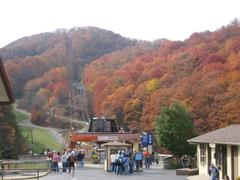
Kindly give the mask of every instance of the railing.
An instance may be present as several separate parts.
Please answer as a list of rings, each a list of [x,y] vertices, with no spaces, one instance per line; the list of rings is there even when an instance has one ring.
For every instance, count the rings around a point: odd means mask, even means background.
[[[50,164],[48,160],[36,160],[26,161],[20,160],[22,161],[7,160],[3,160],[5,161],[0,161],[1,171],[0,169],[0,174],[1,180],[16,179],[25,179],[25,177],[38,179],[42,176],[47,175],[48,172],[50,167]]]
[[[2,167],[1,172],[1,180],[16,179],[25,179],[25,177],[27,177],[33,179],[37,179],[39,180],[39,178],[45,175],[47,175],[48,171],[48,169],[3,169]]]

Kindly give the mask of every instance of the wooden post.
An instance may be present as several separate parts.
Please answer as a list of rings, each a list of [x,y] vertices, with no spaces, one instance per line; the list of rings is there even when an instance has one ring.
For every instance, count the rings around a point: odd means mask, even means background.
[[[3,180],[3,179],[4,174],[3,176],[4,171],[3,173],[4,168],[3,161],[1,161],[1,172],[2,180]]]
[[[39,168],[37,171],[37,180],[39,180]]]

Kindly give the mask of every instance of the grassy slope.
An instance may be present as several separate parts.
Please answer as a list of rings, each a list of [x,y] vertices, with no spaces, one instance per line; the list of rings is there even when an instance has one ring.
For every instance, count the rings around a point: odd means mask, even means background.
[[[25,120],[29,119],[29,116],[23,113],[19,112],[14,109],[14,113],[16,117],[16,122],[21,122]]]
[[[48,148],[53,150],[60,151],[61,149],[61,145],[58,143],[47,129],[37,128],[32,128],[20,126],[20,128],[21,132],[26,139],[29,145],[29,149],[31,149],[32,139],[33,136],[33,153],[35,153],[39,154],[43,152]],[[32,131],[32,138],[31,135],[31,129]]]
[[[44,151],[48,148],[52,150],[60,151],[61,149],[61,145],[58,143],[47,129],[39,128],[33,128],[28,127],[20,126],[20,130],[24,138],[25,137],[26,139],[30,150],[31,148],[31,143],[32,145],[31,138],[31,130],[32,128],[33,135],[33,153],[39,154]],[[16,121],[18,122],[22,122],[25,120],[29,119],[28,115],[25,114],[17,111],[14,108],[14,112],[16,117]]]

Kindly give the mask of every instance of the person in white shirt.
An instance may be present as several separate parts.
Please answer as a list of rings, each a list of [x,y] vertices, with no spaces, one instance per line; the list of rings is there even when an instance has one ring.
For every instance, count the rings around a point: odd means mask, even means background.
[[[111,160],[111,171],[114,172],[115,172],[116,164],[116,154],[111,154],[110,158]]]
[[[67,165],[68,157],[67,152],[65,152],[62,156],[61,158],[63,170],[61,171],[66,172]]]

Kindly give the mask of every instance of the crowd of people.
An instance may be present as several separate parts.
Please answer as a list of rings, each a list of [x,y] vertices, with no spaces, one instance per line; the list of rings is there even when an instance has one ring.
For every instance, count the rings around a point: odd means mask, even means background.
[[[120,151],[117,153],[113,153],[109,158],[111,165],[111,171],[118,175],[128,175],[134,173],[134,170],[139,170],[144,164],[146,168],[150,168],[150,165],[154,162],[158,163],[154,158],[154,153],[150,155],[148,151],[137,153],[141,155],[141,156],[140,160],[136,158],[136,154],[126,153]],[[62,152],[62,153],[54,151],[50,151],[49,148],[46,152],[49,162],[49,166],[54,172],[58,172],[60,171],[59,164],[63,164],[62,165],[61,171],[70,173],[70,172],[75,170],[75,164],[77,168],[84,168],[84,160],[85,156],[84,152],[80,149],[76,150],[67,150]]]
[[[70,173],[73,168],[74,171],[75,167],[75,163],[77,166],[77,168],[84,168],[84,158],[85,156],[83,151],[79,150],[67,150],[62,152],[62,153],[54,151],[50,151],[49,148],[46,152],[46,154],[50,163],[49,166],[51,167],[52,171],[59,172],[59,163],[62,163],[62,172],[66,172]]]
[[[123,153],[121,150],[119,153],[115,153],[111,154],[110,160],[111,164],[111,171],[116,174],[119,175],[128,175],[134,173],[134,170],[139,170],[140,167],[138,166],[142,166],[142,162],[144,162],[145,168],[150,168],[150,166],[154,161],[154,154],[151,154],[150,156],[149,152],[146,151],[142,153],[141,152],[142,158],[140,158],[140,160],[135,158],[135,155],[130,153]],[[155,162],[158,163],[158,161]]]

